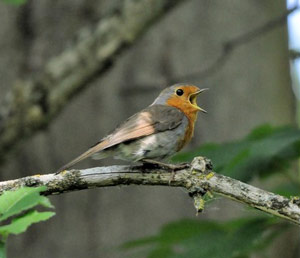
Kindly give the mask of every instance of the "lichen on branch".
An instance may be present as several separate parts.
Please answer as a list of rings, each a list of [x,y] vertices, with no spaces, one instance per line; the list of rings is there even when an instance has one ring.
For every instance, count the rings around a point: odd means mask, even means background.
[[[0,193],[7,190],[11,190],[26,186],[33,187],[42,185],[47,186],[47,190],[44,195],[59,194],[67,192],[100,187],[127,185],[157,185],[169,187],[179,187],[186,188],[190,196],[194,198],[195,209],[200,212],[205,208],[202,198],[207,192],[212,192],[242,203],[278,217],[289,220],[296,224],[300,225],[300,203],[298,198],[287,198],[258,188],[234,179],[212,172],[212,166],[209,159],[201,157],[196,157],[188,167],[174,171],[174,165],[166,166],[153,165],[119,166],[113,166],[90,168],[89,169],[64,171],[59,174],[36,175],[9,181],[0,182]]]

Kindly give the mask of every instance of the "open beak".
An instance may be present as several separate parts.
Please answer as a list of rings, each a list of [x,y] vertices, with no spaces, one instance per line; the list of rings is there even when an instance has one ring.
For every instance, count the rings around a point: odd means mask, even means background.
[[[198,110],[202,112],[207,113],[207,111],[203,109],[198,106],[196,100],[197,102],[197,96],[201,93],[209,89],[207,88],[203,88],[205,89],[202,89],[191,94],[189,97],[190,102],[193,106],[194,107]]]

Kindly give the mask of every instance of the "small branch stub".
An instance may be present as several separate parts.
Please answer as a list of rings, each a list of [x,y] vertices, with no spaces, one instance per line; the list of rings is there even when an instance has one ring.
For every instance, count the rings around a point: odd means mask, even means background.
[[[191,174],[194,176],[205,177],[209,178],[213,176],[212,168],[213,168],[211,161],[209,159],[201,157],[196,157],[191,164]],[[197,186],[194,185],[189,191],[189,195],[194,199],[194,205],[196,209],[196,216],[204,210],[205,202],[204,197],[207,193],[207,189]]]

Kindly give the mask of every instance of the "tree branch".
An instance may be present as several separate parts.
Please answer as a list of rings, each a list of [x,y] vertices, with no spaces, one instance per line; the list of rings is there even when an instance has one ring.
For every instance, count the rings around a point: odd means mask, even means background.
[[[47,64],[37,79],[28,81],[18,81],[12,90],[0,107],[0,159],[2,159],[20,140],[30,136],[35,132],[47,126],[51,119],[57,115],[67,103],[69,99],[81,90],[88,86],[88,83],[93,80],[106,71],[115,61],[117,56],[127,48],[137,41],[144,32],[161,17],[184,0],[127,0],[121,1],[119,9],[99,21],[93,29],[85,29],[79,32],[80,40],[71,47],[68,48],[60,55],[51,59]]]
[[[0,193],[7,190],[11,190],[26,186],[32,187],[45,185],[47,188],[45,195],[57,194],[91,188],[133,184],[138,185],[155,185],[186,188],[191,196],[194,198],[194,203],[197,211],[202,211],[203,207],[203,196],[207,191],[211,191],[268,213],[288,220],[300,225],[300,202],[299,198],[294,198],[290,199],[255,187],[225,176],[215,173],[211,171],[212,167],[210,160],[202,157],[196,157],[191,164],[184,169],[179,170],[175,172],[168,167],[150,166],[141,165],[137,166],[118,166],[100,167],[81,170],[77,170],[65,171],[57,175],[52,174],[42,175],[36,175],[9,181],[0,182]]]
[[[208,64],[206,68],[202,69],[194,69],[196,70],[186,74],[175,76],[168,76],[170,72],[162,82],[162,84],[170,85],[179,81],[190,81],[194,79],[201,79],[203,80],[211,76],[221,69],[227,62],[229,58],[237,48],[243,45],[248,43],[257,38],[264,35],[270,31],[286,23],[287,18],[289,15],[297,10],[299,10],[300,6],[298,4],[293,7],[285,11],[280,15],[274,18],[267,21],[259,26],[236,37],[226,41],[221,44],[220,49],[221,47],[220,54],[213,61]],[[157,84],[148,84],[146,85],[132,85],[130,89],[126,89],[126,94],[134,95],[137,94],[142,94],[150,89],[157,88]],[[299,51],[291,50],[290,53],[290,58],[293,59],[299,58]]]

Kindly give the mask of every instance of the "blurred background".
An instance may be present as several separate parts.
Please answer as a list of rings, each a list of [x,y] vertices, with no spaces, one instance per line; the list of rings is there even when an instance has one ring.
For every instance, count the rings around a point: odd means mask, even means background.
[[[190,160],[193,155],[205,155],[213,161],[217,172],[224,170],[227,174],[272,192],[282,182],[289,184],[292,180],[297,193],[300,175],[296,161],[290,162],[299,156],[299,132],[295,129],[276,129],[280,126],[298,127],[300,119],[299,112],[299,82],[296,63],[299,56],[299,38],[292,37],[295,27],[300,24],[291,20],[288,34],[287,18],[297,15],[297,9],[288,16],[286,1],[275,0],[190,0],[182,1],[156,23],[149,27],[140,40],[117,56],[110,69],[89,81],[88,86],[69,100],[57,117],[29,138],[19,143],[1,164],[0,180],[8,180],[38,173],[42,174],[51,173],[98,141],[123,120],[151,103],[163,88],[174,82],[188,82],[210,90],[199,97],[197,103],[209,113],[199,115],[192,143],[184,150],[194,152],[178,156],[174,161]],[[217,196],[207,206],[203,213],[196,217],[192,201],[184,190],[161,187],[130,186],[88,190],[49,197],[56,208],[56,216],[50,220],[33,226],[23,235],[9,238],[8,257],[15,257],[146,257],[152,252],[152,257],[202,257],[196,247],[203,248],[199,235],[206,236],[201,226],[191,241],[184,239],[183,249],[156,249],[156,253],[142,246],[119,250],[120,246],[126,242],[158,234],[163,226],[184,220],[187,225],[183,230],[190,227],[196,228],[193,223],[213,223],[206,239],[212,240],[204,245],[210,247],[209,257],[299,257],[299,227],[277,221],[275,226],[286,229],[264,241],[261,249],[257,245],[240,256],[226,252],[220,248],[222,254],[211,253],[218,243],[214,238],[217,225],[243,217],[269,217],[257,211]],[[114,0],[82,1],[29,0],[19,6],[6,1],[0,1],[0,101],[4,101],[14,84],[38,77],[51,58],[63,53],[78,39],[78,33],[84,28],[92,27],[121,5],[123,1]],[[269,147],[273,152],[267,153],[263,164],[251,155],[241,157],[236,151],[237,145],[243,142],[243,148],[253,147],[263,150],[264,145],[254,145],[265,137],[276,137],[276,144],[268,138]],[[77,168],[118,164],[123,163],[109,159],[98,161],[88,160],[79,164]],[[254,243],[272,229],[264,225],[252,239],[244,239]],[[225,142],[228,154],[233,148],[232,157],[220,164]],[[292,165],[279,170],[276,162],[279,158]],[[224,240],[224,246],[230,246],[230,238],[225,233],[219,237]],[[247,226],[244,232],[234,232],[240,239],[247,234]],[[277,134],[294,137],[293,141],[279,138]],[[292,0],[287,7],[294,8],[297,3]],[[182,234],[178,226],[175,234]],[[258,128],[251,135],[247,136],[254,128]],[[233,249],[243,245],[233,244]],[[198,243],[191,246],[185,243]],[[289,46],[293,49],[292,56]]]

